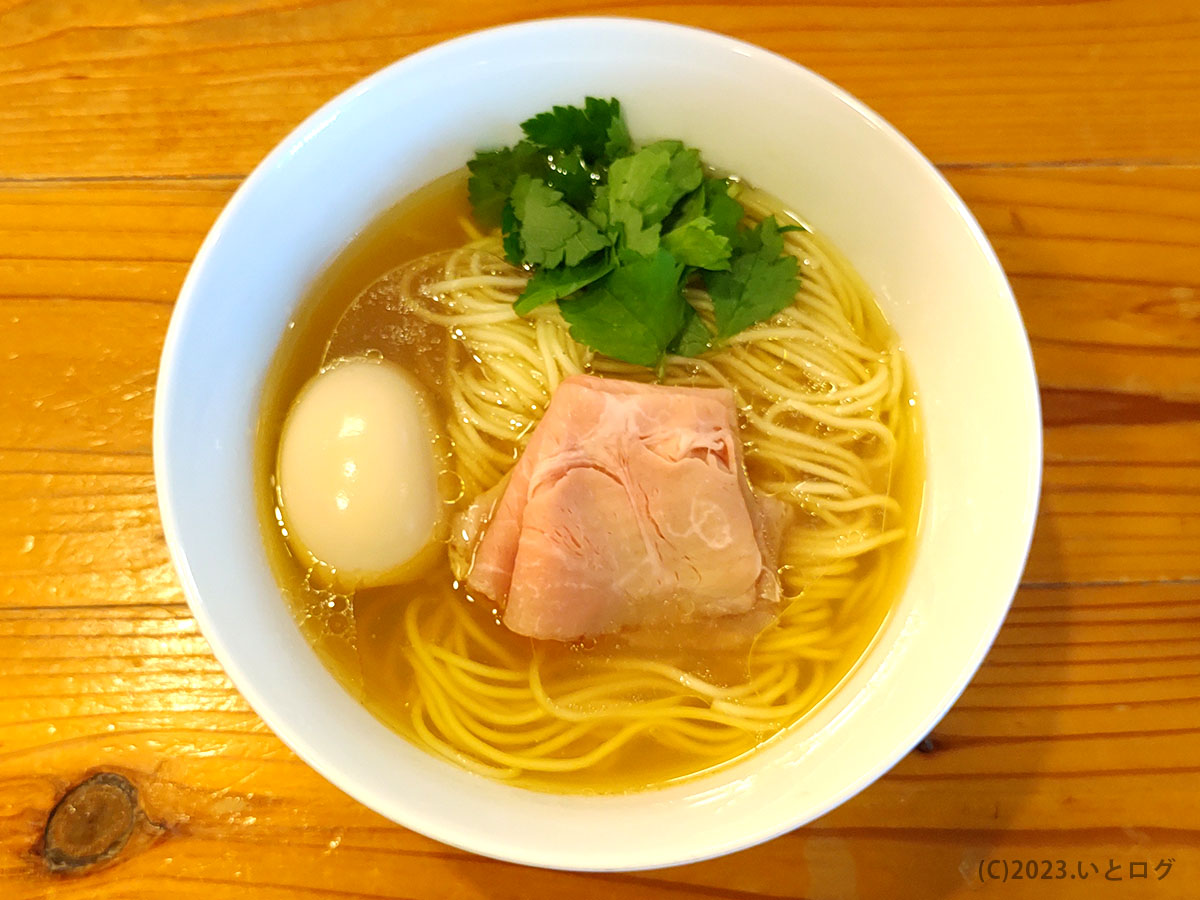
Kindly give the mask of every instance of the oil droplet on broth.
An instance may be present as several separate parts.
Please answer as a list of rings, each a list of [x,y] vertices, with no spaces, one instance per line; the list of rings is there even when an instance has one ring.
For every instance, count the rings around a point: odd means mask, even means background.
[[[466,487],[464,479],[456,472],[444,468],[438,474],[437,490],[442,502],[448,505],[455,505],[464,498]]]

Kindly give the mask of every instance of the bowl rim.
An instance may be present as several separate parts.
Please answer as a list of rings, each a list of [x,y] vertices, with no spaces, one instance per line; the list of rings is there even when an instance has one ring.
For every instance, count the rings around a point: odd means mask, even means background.
[[[750,847],[800,827],[834,809],[885,774],[917,744],[949,710],[976,673],[1006,617],[1028,559],[1040,497],[1043,451],[1040,397],[1029,337],[1004,270],[978,222],[939,170],[901,132],[848,92],[801,64],[763,47],[711,30],[647,18],[616,16],[566,16],[537,18],[476,30],[429,46],[394,61],[342,91],[313,112],[274,146],[237,188],[208,231],[190,267],[173,309],[160,359],[153,415],[153,463],[163,534],[190,609],[213,652],[239,692],[276,735],[322,777],[360,803],[398,823],[458,849],[513,863],[571,871],[633,871],[698,862]],[[401,821],[389,804],[363,790],[362,779],[328,760],[310,744],[302,730],[274,711],[221,638],[221,630],[203,601],[180,536],[180,525],[171,486],[166,424],[171,414],[169,404],[186,314],[197,302],[196,285],[229,222],[235,219],[259,183],[269,178],[277,164],[335,119],[343,108],[404,74],[406,70],[495,40],[563,26],[655,32],[707,43],[762,61],[793,78],[802,76],[846,106],[887,138],[908,161],[924,170],[968,232],[999,287],[1022,340],[1023,387],[1029,387],[1031,441],[1026,462],[1029,478],[1022,522],[1014,525],[1014,534],[1023,534],[1022,548],[1003,590],[1009,601],[996,607],[993,620],[978,628],[979,640],[955,680],[945,686],[940,701],[913,725],[907,745],[902,744],[818,806],[799,811],[791,818],[741,833],[737,839],[703,842],[694,853],[627,865],[597,865],[562,859],[555,847],[540,853],[516,853],[507,845],[471,846],[444,829],[410,816]]]

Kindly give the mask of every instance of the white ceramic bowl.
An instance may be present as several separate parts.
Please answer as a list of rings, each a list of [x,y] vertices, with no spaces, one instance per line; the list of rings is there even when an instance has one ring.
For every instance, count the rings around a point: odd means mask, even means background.
[[[860,791],[910,750],[944,714],[976,670],[1007,611],[1027,553],[1038,496],[1041,442],[1038,397],[1027,339],[1003,272],[974,219],[934,168],[894,129],[840,89],[790,61],[720,35],[653,22],[615,19],[561,19],[521,24],[469,35],[415,54],[366,79],[315,113],[273,151],[239,189],[203,244],[178,299],[163,353],[155,408],[154,459],[165,534],[193,613],[224,667],[257,712],[301,757],[348,794],[397,822],[447,843],[493,857],[546,867],[589,870],[635,869],[693,861],[747,847],[810,821]],[[470,774],[413,747],[384,726],[338,686],[297,630],[267,566],[252,496],[252,444],[264,373],[304,288],[373,216],[417,187],[465,163],[477,147],[514,141],[519,121],[556,103],[578,102],[587,94],[621,98],[635,139],[675,137],[701,148],[708,162],[739,173],[784,200],[835,241],[873,288],[909,354],[922,402],[928,469],[926,501],[912,576],[880,639],[845,685],[816,714],[742,762],[675,787],[625,796],[559,796],[525,791]]]

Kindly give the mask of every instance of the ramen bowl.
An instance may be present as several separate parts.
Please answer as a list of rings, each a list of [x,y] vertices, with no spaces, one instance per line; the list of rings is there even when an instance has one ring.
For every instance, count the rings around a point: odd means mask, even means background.
[[[257,712],[295,752],[340,789],[396,822],[459,848],[523,864],[576,870],[628,870],[684,863],[735,851],[807,823],[864,789],[914,747],[954,702],[979,665],[1006,613],[1025,561],[1036,511],[1041,441],[1037,387],[1028,342],[1003,271],[973,217],[938,173],[905,138],[854,98],[802,67],[759,48],[711,33],[653,22],[615,19],[560,19],[508,26],[455,39],[396,62],[325,105],[273,150],[237,192],[208,235],[181,290],[163,352],[155,409],[154,458],[165,535],[191,608],[220,662]],[[475,775],[424,752],[382,724],[337,682],[300,634],[268,564],[257,514],[252,462],[263,383],[279,342],[308,286],[365,225],[400,198],[467,161],[478,147],[512,143],[520,121],[554,104],[578,102],[586,95],[619,97],[638,138],[675,137],[701,149],[710,165],[738,173],[798,210],[842,250],[869,285],[907,350],[923,417],[926,478],[922,511],[908,582],[867,654],[825,702],[783,734],[723,768],[662,788],[606,797],[535,792]]]

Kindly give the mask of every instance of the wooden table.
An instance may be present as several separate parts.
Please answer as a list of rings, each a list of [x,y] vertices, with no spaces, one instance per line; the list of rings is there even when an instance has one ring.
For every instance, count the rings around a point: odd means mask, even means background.
[[[767,898],[1130,897],[1200,897],[1200,335],[1200,8],[1194,0],[895,2],[615,4],[359,0],[0,0],[0,897],[173,898]],[[153,379],[172,303],[199,241],[241,178],[298,121],[341,89],[396,58],[458,33],[527,16],[599,11],[662,18],[712,27],[791,56],[843,85],[897,125],[946,173],[986,229],[1009,273],[1033,341],[1045,405],[1046,465],[1041,519],[1021,591],[993,650],[972,685],[924,745],[863,794],[807,828],[727,859],[652,873],[594,876],[527,870],[460,853],[387,822],[335,790],[281,745],[231,686],[196,629],[167,558],[157,514],[150,452]],[[141,792],[133,837],[114,861],[71,876],[49,872],[40,841],[49,814],[64,792],[98,771],[122,775]],[[1012,860],[1050,860],[1052,883],[1021,881],[1012,880]]]

